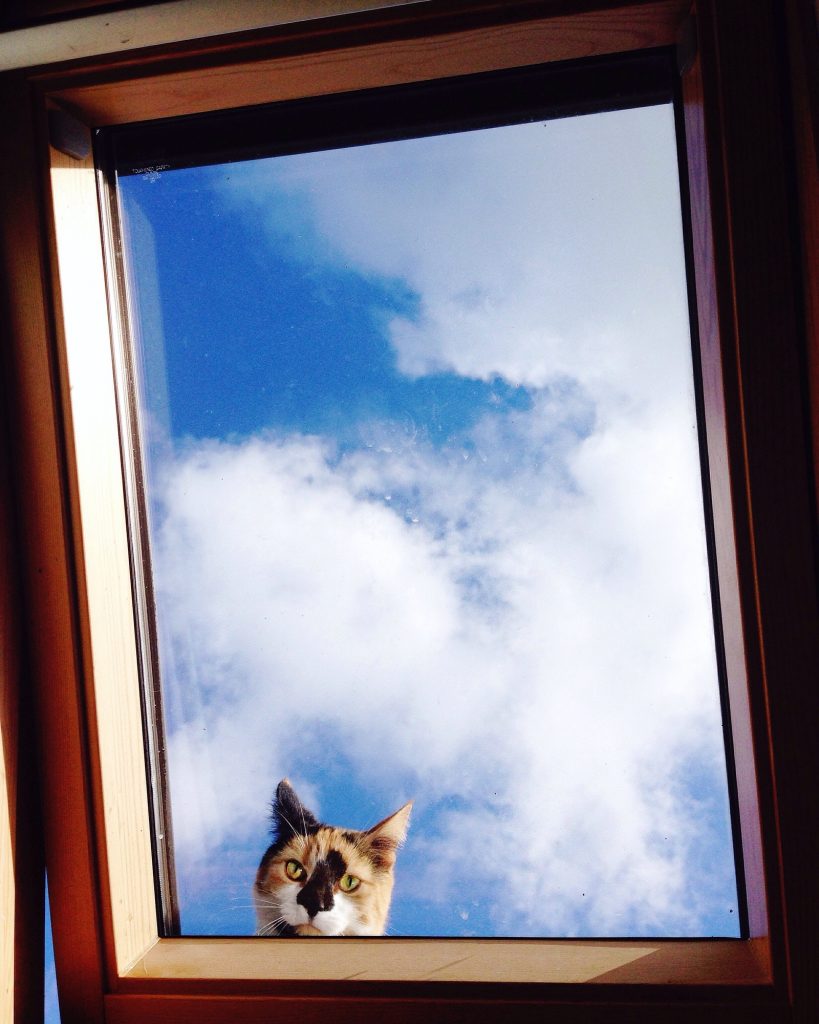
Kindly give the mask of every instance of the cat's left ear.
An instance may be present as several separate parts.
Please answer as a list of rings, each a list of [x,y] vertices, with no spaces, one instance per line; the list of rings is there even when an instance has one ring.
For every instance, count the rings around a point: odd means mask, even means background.
[[[392,868],[395,862],[396,852],[405,839],[408,828],[413,802],[409,801],[397,811],[368,830],[363,834],[369,841],[370,855],[376,867],[387,869]]]
[[[319,823],[315,817],[303,804],[288,779],[282,779],[278,785],[272,807],[272,816],[273,830],[278,838],[294,835],[306,835],[317,828]]]

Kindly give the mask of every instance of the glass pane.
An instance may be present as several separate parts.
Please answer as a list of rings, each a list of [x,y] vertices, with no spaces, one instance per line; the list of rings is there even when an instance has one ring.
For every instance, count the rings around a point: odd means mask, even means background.
[[[58,997],[52,933],[50,905],[48,897],[48,888],[46,883],[45,891],[44,962],[44,1005],[43,1014],[44,1024],[60,1024],[60,1014]]]
[[[473,936],[647,936],[738,935],[738,916],[702,496],[673,112],[663,105],[437,136],[187,168],[149,168],[118,180],[136,359],[179,908],[186,934],[252,934],[257,926],[250,887],[269,842],[269,801],[285,777],[318,821],[362,831],[414,800],[406,842],[398,854],[387,934]],[[361,909],[383,880],[359,836],[360,886],[343,847],[344,872],[280,853],[261,925],[305,911],[316,928],[329,907],[307,905],[329,891],[335,907],[352,905],[345,929],[380,931]]]

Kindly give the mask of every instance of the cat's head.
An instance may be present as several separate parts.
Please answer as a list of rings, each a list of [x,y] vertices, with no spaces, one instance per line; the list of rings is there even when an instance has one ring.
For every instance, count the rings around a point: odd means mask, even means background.
[[[405,838],[412,805],[411,801],[367,831],[348,830],[320,823],[302,803],[287,779],[279,782],[272,808],[273,842],[261,859],[254,887],[258,935],[380,935],[384,933],[393,885],[393,871],[397,850]]]

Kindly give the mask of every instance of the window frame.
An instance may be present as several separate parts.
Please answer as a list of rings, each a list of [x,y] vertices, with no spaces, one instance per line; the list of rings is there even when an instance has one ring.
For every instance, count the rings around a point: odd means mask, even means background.
[[[811,480],[801,385],[798,260],[794,257],[778,115],[777,68],[765,34],[773,19],[769,1],[699,0],[694,44],[686,1],[423,4],[288,27],[248,39],[226,39],[14,76],[4,84],[6,138],[11,125],[27,159],[4,159],[1,173],[9,198],[3,246],[17,249],[10,273],[10,376],[18,437],[15,461],[28,634],[50,642],[28,644],[37,711],[47,857],[61,1003],[67,1020],[263,1020],[274,1006],[286,1017],[331,999],[337,1019],[357,1019],[375,999],[399,1019],[420,1019],[434,1002],[439,1015],[504,1012],[511,1019],[526,1019],[548,1007],[553,1020],[690,1020],[784,1020],[809,968],[809,951],[800,962],[794,895],[817,888],[792,836],[807,803],[792,788],[804,769],[790,745],[807,734],[805,695],[817,670],[815,540],[810,528]],[[349,941],[327,945],[327,977],[302,981],[302,939],[275,945],[280,979],[269,979],[271,944],[251,939],[157,939],[131,598],[113,382],[97,371],[107,361],[118,312],[109,317],[95,176],[90,160],[46,150],[48,109],[61,109],[90,126],[288,98],[307,91],[347,89],[674,43],[680,43],[691,224],[711,485],[751,939],[646,943],[479,940],[472,974],[459,940],[385,942],[371,981],[346,981],[349,960],[363,955]],[[512,981],[490,981],[500,942]],[[746,159],[760,122],[772,135],[754,146],[762,171]],[[748,219],[761,194],[771,209]],[[543,949],[556,973],[543,981]],[[422,978],[415,965],[431,949]]]
[[[632,110],[657,104],[672,105],[674,124],[682,112],[673,53],[653,48],[621,55],[547,64],[377,89],[343,93],[228,111],[104,128],[95,131],[94,148],[105,251],[114,254],[108,261],[108,293],[116,292],[115,314],[121,322],[113,333],[122,454],[127,497],[126,510],[132,554],[133,591],[143,694],[143,715],[151,773],[152,815],[160,910],[164,937],[178,937],[179,925],[168,770],[163,720],[162,669],[156,640],[157,628],[151,569],[151,546],[144,478],[146,444],[143,402],[148,381],[142,378],[141,308],[133,258],[129,256],[119,192],[120,178],[138,177],[154,167],[188,168],[332,148],[373,144],[495,126],[613,111]],[[742,937],[748,932],[740,878],[734,921]],[[703,542],[710,546],[710,511],[705,511]],[[698,394],[699,362],[693,368],[692,392]],[[734,793],[727,793],[733,821]],[[672,159],[679,174],[676,140]],[[735,843],[731,864],[742,854]],[[701,487],[702,466],[694,485]],[[724,736],[723,747],[730,746],[730,735]],[[714,663],[715,676],[724,674]]]

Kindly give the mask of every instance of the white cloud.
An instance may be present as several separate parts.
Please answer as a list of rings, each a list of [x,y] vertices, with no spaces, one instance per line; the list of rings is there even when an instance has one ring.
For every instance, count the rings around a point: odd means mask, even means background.
[[[632,395],[635,375],[644,386],[638,392],[664,399],[668,384],[688,373],[686,298],[673,121],[669,105],[508,127],[499,133],[477,132],[334,151],[325,161],[312,154],[256,163],[220,193],[222,200],[254,217],[262,216],[276,235],[284,234],[306,262],[321,263],[341,261],[365,273],[398,278],[421,296],[418,320],[396,319],[390,328],[401,371],[415,376],[442,369],[485,379],[498,373],[514,383],[540,386],[563,373],[595,389],[597,401],[607,394]]]
[[[202,697],[170,740],[176,836],[181,861],[202,856],[229,836],[242,837],[257,824],[274,780],[321,755],[310,734],[328,727],[361,777],[388,795],[400,778],[412,778],[420,806],[453,795],[477,804],[454,815],[438,845],[418,838],[450,872],[437,897],[464,875],[463,860],[502,875],[512,848],[522,867],[509,905],[526,905],[532,873],[549,892],[540,925],[570,931],[577,896],[567,876],[584,878],[590,920],[615,931],[624,913],[682,921],[679,899],[692,880],[687,870],[692,811],[680,793],[680,773],[689,757],[718,769],[721,743],[697,506],[673,478],[646,503],[645,483],[664,471],[669,448],[651,433],[631,439],[642,473],[620,454],[620,471],[595,475],[589,465],[610,460],[605,439],[595,433],[564,454],[579,490],[575,494],[536,468],[514,480],[489,475],[479,458],[465,462],[456,451],[417,446],[410,455],[362,449],[341,459],[317,438],[256,439],[237,445],[210,443],[189,452],[167,468],[164,523],[156,553],[160,608],[172,632],[195,652],[196,675],[179,682]],[[408,519],[390,506],[408,479],[415,482],[417,514]],[[673,836],[672,856],[651,838],[664,831]],[[479,820],[489,813],[494,850]]]

